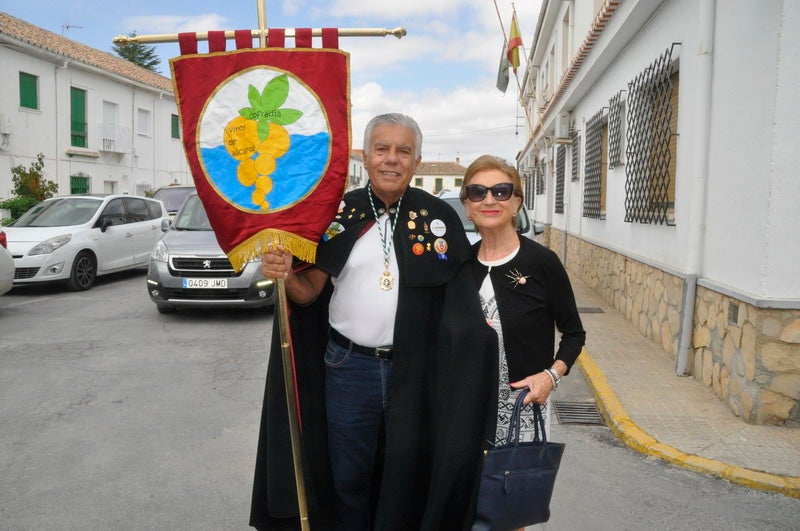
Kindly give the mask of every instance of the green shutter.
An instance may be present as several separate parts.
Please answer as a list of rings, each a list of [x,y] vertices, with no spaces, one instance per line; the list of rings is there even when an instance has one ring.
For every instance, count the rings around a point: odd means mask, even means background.
[[[88,146],[87,141],[86,106],[86,91],[71,86],[71,145],[75,147],[81,147],[85,148]]]
[[[89,192],[89,177],[83,174],[70,175],[70,194],[84,194]]]
[[[180,130],[179,117],[173,113],[171,116],[171,120],[172,138],[180,139]]]
[[[19,72],[20,107],[23,107],[33,109],[38,109],[38,77],[24,72]]]

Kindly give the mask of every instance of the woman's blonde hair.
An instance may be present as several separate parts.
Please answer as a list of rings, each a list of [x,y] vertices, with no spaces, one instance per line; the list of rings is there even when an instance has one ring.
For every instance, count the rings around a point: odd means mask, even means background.
[[[514,195],[522,199],[522,204],[524,204],[524,196],[521,179],[517,170],[503,159],[498,157],[486,154],[479,157],[469,165],[465,173],[460,194],[460,198],[462,202],[466,199],[466,192],[465,188],[470,182],[474,175],[482,171],[491,170],[497,170],[507,175],[514,185]]]

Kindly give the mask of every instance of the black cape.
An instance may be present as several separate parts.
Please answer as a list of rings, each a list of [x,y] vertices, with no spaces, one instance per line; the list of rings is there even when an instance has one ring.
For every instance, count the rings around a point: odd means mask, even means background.
[[[464,529],[471,524],[481,453],[493,428],[497,389],[497,338],[482,313],[470,266],[470,248],[458,216],[450,206],[423,191],[410,188],[402,200],[393,241],[400,271],[398,308],[395,324],[392,386],[382,462],[377,465],[383,476],[375,508],[375,529]],[[290,317],[302,426],[302,455],[311,529],[334,529],[336,524],[328,457],[324,400],[324,352],[328,337],[328,306],[331,290],[330,281],[316,302],[306,308],[291,304]],[[278,331],[274,328],[257,453],[250,525],[259,529],[298,529],[297,506]],[[354,243],[374,220],[366,187],[346,194],[340,211],[317,249],[316,266],[335,277],[340,272]]]

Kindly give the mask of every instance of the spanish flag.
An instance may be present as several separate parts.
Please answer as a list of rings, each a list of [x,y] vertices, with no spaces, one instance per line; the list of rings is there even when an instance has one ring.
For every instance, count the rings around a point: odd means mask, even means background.
[[[516,12],[512,16],[506,55],[507,59],[515,74],[520,64],[519,53],[518,48],[522,46],[522,41],[516,18]]]

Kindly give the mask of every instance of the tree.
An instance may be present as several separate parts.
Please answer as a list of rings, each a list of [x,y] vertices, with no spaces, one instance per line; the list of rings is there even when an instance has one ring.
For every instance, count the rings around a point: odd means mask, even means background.
[[[159,65],[161,61],[155,51],[155,46],[149,46],[136,42],[128,42],[123,44],[113,43],[112,46],[113,51],[120,57],[149,70],[155,73],[160,73]],[[135,30],[127,35],[132,38],[137,36]]]
[[[44,154],[40,152],[27,170],[22,164],[11,168],[14,198],[9,199],[0,203],[0,208],[9,209],[14,220],[31,207],[41,201],[57,194],[58,190],[57,183],[45,179],[43,174],[44,162]]]

